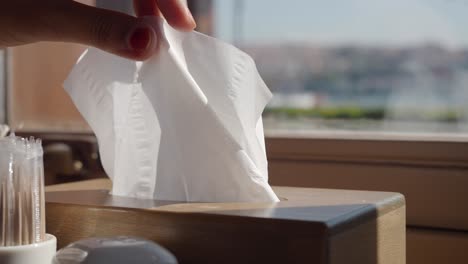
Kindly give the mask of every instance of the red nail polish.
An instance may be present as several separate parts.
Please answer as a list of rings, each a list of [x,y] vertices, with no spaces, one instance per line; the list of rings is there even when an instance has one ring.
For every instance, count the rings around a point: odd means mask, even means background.
[[[143,51],[147,49],[150,45],[151,39],[151,29],[147,28],[136,28],[131,35],[129,40],[130,48],[137,51]]]

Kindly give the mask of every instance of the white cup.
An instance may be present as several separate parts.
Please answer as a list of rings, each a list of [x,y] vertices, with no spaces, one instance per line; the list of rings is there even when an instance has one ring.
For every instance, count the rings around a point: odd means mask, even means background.
[[[39,243],[27,245],[16,246],[0,247],[0,263],[3,264],[51,264],[54,256],[56,252],[56,237],[47,233],[45,240]]]

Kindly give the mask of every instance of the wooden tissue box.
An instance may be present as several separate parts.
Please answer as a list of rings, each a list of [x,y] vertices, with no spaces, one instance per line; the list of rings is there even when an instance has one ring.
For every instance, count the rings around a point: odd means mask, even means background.
[[[169,249],[182,264],[187,263],[355,263],[359,264],[392,263],[405,263],[405,201],[402,195],[395,193],[283,187],[274,187],[275,192],[283,200],[278,203],[186,203],[136,199],[113,196],[109,195],[110,181],[102,179],[47,187],[46,202],[47,232],[57,236],[59,249],[72,242],[86,237],[128,235],[142,237],[155,241]]]

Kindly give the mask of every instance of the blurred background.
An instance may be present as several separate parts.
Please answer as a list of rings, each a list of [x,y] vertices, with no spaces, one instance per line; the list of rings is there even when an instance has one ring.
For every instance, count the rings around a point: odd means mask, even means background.
[[[405,0],[383,1],[361,0],[340,1],[302,0],[281,1],[273,0],[238,1],[214,0],[193,0],[188,1],[198,23],[197,30],[229,42],[244,50],[253,57],[263,78],[275,95],[264,114],[265,130],[288,132],[318,130],[368,131],[418,133],[437,133],[456,135],[468,133],[468,57],[468,2],[460,0]],[[62,90],[61,82],[83,48],[78,45],[44,43],[11,49],[9,65],[11,69],[7,94],[9,100],[7,112],[5,99],[0,100],[0,118],[7,119],[15,130],[37,131],[58,131],[89,132],[89,129]],[[132,1],[122,0],[84,1],[102,7],[131,13]],[[4,98],[5,87],[0,95]]]
[[[432,133],[447,133],[452,134],[468,132],[468,36],[467,21],[468,1],[414,0],[374,1],[370,0],[330,1],[307,0],[277,1],[258,0],[254,1],[213,1],[215,25],[212,30],[214,35],[238,46],[254,57],[261,75],[275,95],[264,114],[266,129],[307,130],[336,130]]]

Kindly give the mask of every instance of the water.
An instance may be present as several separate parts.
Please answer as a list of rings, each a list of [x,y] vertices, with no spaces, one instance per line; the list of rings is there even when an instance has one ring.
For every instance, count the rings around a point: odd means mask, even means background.
[[[305,132],[328,131],[333,130],[338,131],[361,132],[374,132],[397,133],[405,133],[416,134],[421,133],[428,134],[461,135],[468,135],[468,122],[452,123],[447,122],[415,121],[376,120],[368,120],[364,119],[354,120],[332,119],[308,118],[289,118],[266,117],[263,119],[265,130],[273,132],[278,131]]]

